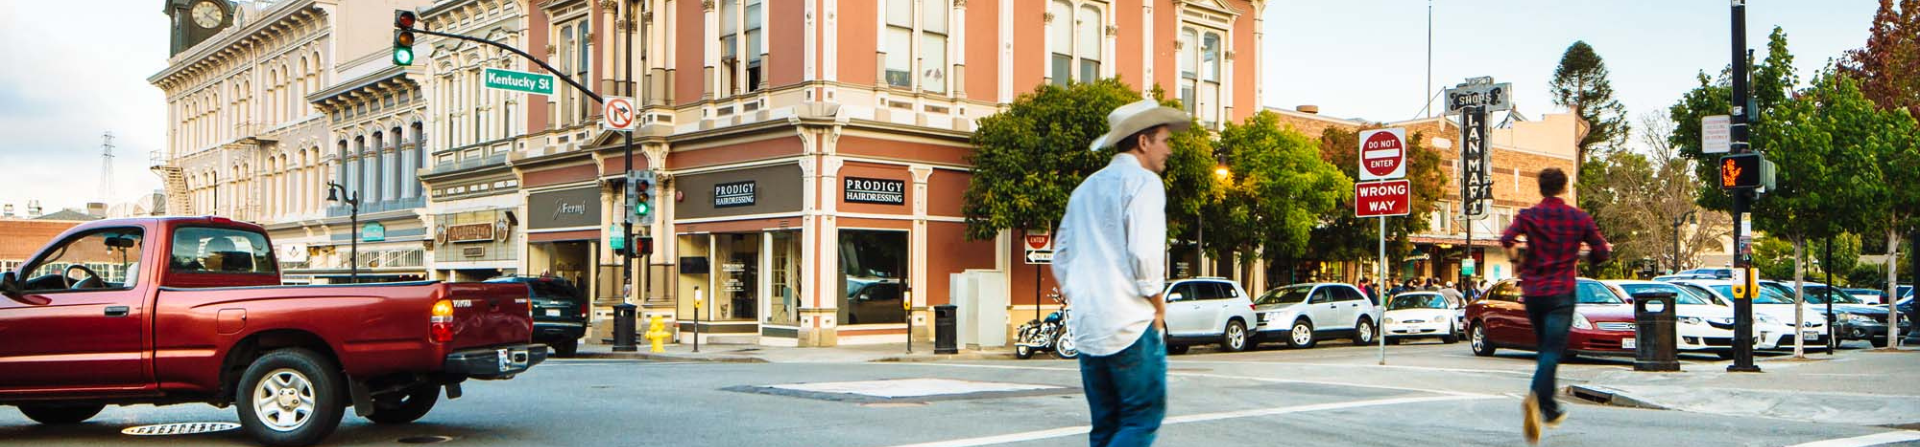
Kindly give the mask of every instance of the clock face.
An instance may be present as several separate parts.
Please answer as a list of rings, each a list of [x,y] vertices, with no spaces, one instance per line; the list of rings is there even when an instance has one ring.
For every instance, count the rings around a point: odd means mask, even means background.
[[[202,28],[212,28],[219,25],[222,21],[224,12],[216,5],[211,1],[202,1],[194,5],[191,11],[191,15],[195,23]]]

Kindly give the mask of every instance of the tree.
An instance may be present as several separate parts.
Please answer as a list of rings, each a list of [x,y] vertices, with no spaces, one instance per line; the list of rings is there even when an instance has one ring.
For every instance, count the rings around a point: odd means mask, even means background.
[[[1112,148],[1093,152],[1087,147],[1108,129],[1105,115],[1115,108],[1140,99],[1141,94],[1117,79],[1107,79],[1084,83],[1075,83],[1065,87],[1047,84],[1019,97],[1006,110],[981,118],[972,138],[975,149],[967,158],[974,171],[963,199],[962,211],[966,219],[968,239],[989,239],[1008,229],[1050,229],[1064,214],[1070,193],[1085,177],[1103,167],[1113,155]]]
[[[1411,188],[1410,213],[1405,217],[1388,218],[1388,249],[1391,258],[1404,258],[1412,249],[1411,235],[1428,230],[1429,222],[1425,217],[1432,213],[1436,203],[1447,192],[1446,175],[1442,170],[1439,151],[1424,145],[1425,135],[1417,132],[1407,137],[1407,179]],[[1326,222],[1313,228],[1310,239],[1315,242],[1309,246],[1305,257],[1324,260],[1355,260],[1372,259],[1377,256],[1378,226],[1375,218],[1359,218],[1353,215],[1354,203],[1352,197],[1343,197]],[[1320,156],[1332,166],[1341,171],[1350,182],[1358,182],[1359,130],[1329,127],[1320,134],[1319,146]],[[1385,127],[1376,123],[1367,129]]]
[[[1340,211],[1337,204],[1353,195],[1352,182],[1336,168],[1320,157],[1319,143],[1292,129],[1279,127],[1277,114],[1262,110],[1239,124],[1230,123],[1221,131],[1218,146],[1231,174],[1225,181],[1224,199],[1207,208],[1208,229],[1220,228],[1218,240],[1211,231],[1208,239],[1220,241],[1219,246],[1236,250],[1247,267],[1260,256],[1283,259],[1296,257],[1306,252],[1311,229],[1329,219],[1329,214]]]
[[[1588,174],[1581,180],[1588,183],[1590,189],[1582,193],[1582,200],[1602,203],[1592,214],[1613,247],[1619,260],[1649,259],[1659,266],[1676,271],[1691,267],[1693,257],[1704,248],[1714,244],[1730,230],[1729,216],[1704,211],[1694,203],[1695,181],[1689,159],[1677,158],[1670,139],[1675,124],[1661,114],[1642,114],[1639,136],[1645,152],[1629,150],[1597,155],[1588,163]],[[1597,266],[1583,265],[1583,274],[1596,277],[1628,276],[1631,265],[1624,262]],[[1689,227],[1682,216],[1691,217],[1698,226]],[[1681,238],[1681,252],[1675,253],[1675,237]],[[1676,220],[1682,225],[1676,230]]]
[[[1843,280],[1854,271],[1855,267],[1859,263],[1861,239],[1858,235],[1851,233],[1843,233],[1830,239],[1832,252],[1828,253],[1827,246],[1829,245],[1827,240],[1814,241],[1810,243],[1814,263],[1818,264],[1818,271],[1811,274],[1809,278],[1818,281],[1824,281],[1825,272],[1832,272],[1837,281]]]
[[[1865,47],[1847,52],[1839,67],[1842,72],[1861,81],[1862,92],[1883,110],[1906,108],[1911,116],[1920,117],[1920,0],[1900,0],[1897,10],[1893,0],[1880,0]]]
[[[1584,160],[1588,159],[1588,152],[1597,148],[1616,147],[1623,145],[1629,132],[1624,106],[1612,97],[1614,93],[1608,78],[1609,71],[1601,57],[1585,41],[1576,41],[1566,49],[1550,83],[1554,105],[1566,108],[1579,118],[1576,130],[1578,145],[1577,159]]]
[[[1668,111],[1676,126],[1669,140],[1679,155],[1694,161],[1695,178],[1703,180],[1717,178],[1719,154],[1705,154],[1701,147],[1702,136],[1701,119],[1707,116],[1729,114],[1732,106],[1731,69],[1727,67],[1716,77],[1709,77],[1703,72],[1697,75],[1699,86],[1683,95]],[[1771,125],[1766,120],[1774,106],[1786,100],[1792,87],[1798,83],[1792,68],[1793,56],[1787,51],[1785,30],[1776,26],[1769,38],[1767,59],[1756,63],[1749,60],[1752,71],[1750,84],[1753,108],[1749,113],[1750,143],[1754,149],[1764,151],[1775,146],[1764,129]],[[1713,182],[1700,182],[1695,198],[1697,203],[1708,209],[1726,211],[1731,210],[1731,198]]]

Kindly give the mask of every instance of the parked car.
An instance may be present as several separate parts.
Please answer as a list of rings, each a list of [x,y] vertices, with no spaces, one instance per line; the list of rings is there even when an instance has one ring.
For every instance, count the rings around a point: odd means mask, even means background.
[[[1832,310],[1833,315],[1830,320],[1836,327],[1842,341],[1855,340],[1866,340],[1876,347],[1885,347],[1888,343],[1886,336],[1889,326],[1890,313],[1886,307],[1870,305],[1859,301],[1851,295],[1829,287],[1824,284],[1808,282],[1803,284],[1807,295],[1807,303],[1820,312],[1820,318],[1827,319],[1828,302],[1833,303]],[[1769,285],[1790,289],[1790,283],[1767,281]],[[1903,335],[1909,326],[1909,322],[1904,320],[1898,322]]]
[[[1437,292],[1420,291],[1403,293],[1390,298],[1382,320],[1388,344],[1398,344],[1401,340],[1424,338],[1436,338],[1447,344],[1457,343],[1462,332],[1459,317],[1464,310],[1464,303],[1450,299]]]
[[[409,423],[430,412],[443,388],[448,398],[458,398],[465,379],[509,379],[546,359],[547,346],[530,343],[533,328],[527,286],[511,284],[416,282],[373,285],[282,286],[278,265],[263,227],[216,217],[159,217],[93,221],[68,229],[15,271],[0,274],[0,326],[0,405],[14,405],[27,417],[47,425],[84,422],[109,405],[200,403],[236,407],[243,430],[260,444],[302,447],[320,442],[337,428],[346,409],[377,423]]]
[[[1841,290],[1857,299],[1863,303],[1877,305],[1883,305],[1887,302],[1885,290],[1861,288],[1848,288]]]
[[[1729,268],[1697,268],[1679,272],[1675,275],[1693,275],[1713,279],[1731,279],[1733,275],[1733,269]]]
[[[1258,340],[1283,340],[1292,348],[1310,348],[1323,338],[1349,338],[1359,345],[1373,344],[1377,330],[1374,322],[1379,320],[1382,311],[1360,291],[1351,285],[1340,283],[1303,283],[1271,289],[1253,302],[1258,316]]]
[[[584,337],[589,324],[591,300],[569,281],[563,278],[548,276],[535,277],[516,276],[488,279],[488,283],[525,284],[531,292],[534,327],[533,341],[550,346],[558,357],[571,357],[576,354],[580,338]]]
[[[1619,289],[1631,300],[1638,294],[1652,292],[1667,292],[1675,295],[1676,311],[1676,346],[1679,351],[1711,352],[1724,359],[1731,359],[1735,325],[1732,309],[1719,304],[1703,289],[1693,290],[1677,284],[1652,281],[1620,280],[1608,280],[1602,282]],[[1755,322],[1756,335],[1753,342],[1756,349],[1773,349],[1775,340],[1765,334],[1790,333],[1791,328],[1770,319]]]
[[[1192,345],[1218,343],[1223,351],[1238,352],[1253,348],[1254,342],[1250,327],[1255,320],[1254,306],[1249,296],[1237,282],[1224,278],[1204,277],[1170,281],[1165,288],[1167,336],[1167,350],[1173,354],[1185,354]]]
[[[1693,274],[1673,274],[1653,277],[1651,281],[1662,282],[1668,282],[1677,280],[1696,279],[1716,279],[1713,275]]]
[[[1576,308],[1567,341],[1566,352],[1570,355],[1632,355],[1635,349],[1635,318],[1626,298],[1619,292],[1597,281],[1581,278],[1576,281]],[[1491,357],[1499,348],[1537,350],[1537,341],[1526,310],[1519,279],[1503,280],[1491,288],[1485,298],[1469,304],[1467,309],[1470,345],[1475,355]]]
[[[1795,343],[1795,332],[1783,332],[1775,334],[1764,334],[1759,324],[1769,320],[1792,327],[1795,320],[1795,299],[1773,288],[1762,286],[1759,293],[1753,300],[1754,317],[1756,322],[1755,338],[1774,338],[1773,343],[1775,349],[1790,349]],[[1805,321],[1800,324],[1799,332],[1807,345],[1817,345],[1826,343],[1825,338],[1830,334],[1830,328],[1824,322],[1821,311],[1809,305],[1804,311]],[[1678,284],[1691,285],[1710,292],[1720,301],[1732,307],[1732,282],[1725,280],[1688,280],[1675,282]]]

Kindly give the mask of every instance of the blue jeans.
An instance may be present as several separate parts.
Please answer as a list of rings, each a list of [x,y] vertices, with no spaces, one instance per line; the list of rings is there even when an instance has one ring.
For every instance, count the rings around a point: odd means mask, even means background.
[[[1564,355],[1575,305],[1575,293],[1569,292],[1564,294],[1526,297],[1525,307],[1535,336],[1537,353],[1537,366],[1532,380],[1531,391],[1538,400],[1542,414],[1549,418],[1561,413],[1554,396],[1557,390],[1556,377],[1558,364]]]
[[[1083,384],[1092,417],[1092,428],[1088,438],[1091,447],[1125,446],[1148,446],[1153,443],[1165,414],[1166,402],[1166,373],[1167,369],[1165,343],[1158,329],[1150,327],[1139,339],[1127,348],[1111,356],[1098,357],[1082,354],[1079,359]]]

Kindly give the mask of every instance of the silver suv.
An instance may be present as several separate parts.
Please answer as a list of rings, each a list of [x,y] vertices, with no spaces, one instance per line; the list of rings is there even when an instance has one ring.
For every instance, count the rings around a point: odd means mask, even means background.
[[[1167,349],[1170,354],[1185,354],[1191,345],[1218,343],[1223,351],[1232,352],[1244,351],[1251,346],[1252,339],[1250,329],[1256,320],[1251,299],[1238,282],[1223,278],[1204,277],[1170,281],[1165,291],[1168,338]]]
[[[1351,338],[1358,345],[1372,344],[1377,333],[1375,322],[1379,320],[1382,311],[1378,305],[1353,286],[1339,283],[1303,283],[1276,288],[1265,293],[1255,301],[1256,306],[1259,340],[1283,340],[1292,348],[1311,348],[1323,337]]]

